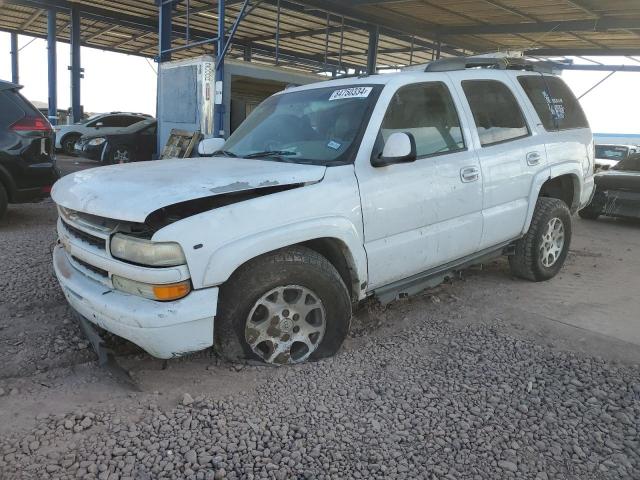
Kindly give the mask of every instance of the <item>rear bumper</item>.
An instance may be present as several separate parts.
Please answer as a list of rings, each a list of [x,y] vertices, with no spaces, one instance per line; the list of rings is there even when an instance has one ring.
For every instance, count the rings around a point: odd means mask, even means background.
[[[128,294],[109,288],[83,274],[72,265],[64,249],[59,245],[54,248],[53,256],[54,270],[67,300],[73,309],[90,322],[114,334],[131,341],[155,357],[165,359],[176,357],[212,346],[214,322],[217,306],[218,288],[211,288],[194,291],[184,298],[174,302],[159,302]]]
[[[592,208],[600,213],[601,215],[615,217],[636,218],[640,218],[640,193],[624,191],[607,190],[605,191],[598,191],[595,196],[592,203]]]

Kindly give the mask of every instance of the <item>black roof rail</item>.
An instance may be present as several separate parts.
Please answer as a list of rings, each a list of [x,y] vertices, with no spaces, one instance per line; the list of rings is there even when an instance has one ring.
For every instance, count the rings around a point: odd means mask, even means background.
[[[553,73],[552,63],[542,61],[538,62],[533,62],[522,58],[514,57],[452,57],[438,60],[428,63],[423,71],[428,72],[437,72],[458,71],[470,68],[482,68],[502,70],[517,70],[532,71],[544,73]]]

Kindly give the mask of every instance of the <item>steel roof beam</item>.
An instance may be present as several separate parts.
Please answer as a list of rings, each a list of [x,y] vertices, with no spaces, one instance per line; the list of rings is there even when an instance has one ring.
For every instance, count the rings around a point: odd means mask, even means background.
[[[32,15],[21,25],[20,29],[25,29],[32,25],[44,12],[44,10],[43,9],[39,9],[35,11],[34,11]]]
[[[596,32],[619,29],[640,29],[640,19],[636,18],[620,17],[605,17],[598,20],[578,20],[549,22],[505,24],[493,24],[461,26],[453,26],[441,29],[440,36],[463,35],[500,34],[535,33],[586,31]]]
[[[590,48],[586,49],[582,48],[546,48],[527,50],[523,51],[525,55],[550,57],[559,56],[635,56],[640,55],[640,47],[636,48],[614,48],[608,49]]]

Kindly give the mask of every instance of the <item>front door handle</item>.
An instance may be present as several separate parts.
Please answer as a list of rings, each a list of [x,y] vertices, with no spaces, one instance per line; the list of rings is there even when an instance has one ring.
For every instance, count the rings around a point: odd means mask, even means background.
[[[530,166],[534,166],[539,164],[542,158],[541,154],[536,151],[531,152],[527,153],[526,158],[527,164]]]
[[[480,170],[476,167],[471,166],[467,167],[463,167],[460,172],[461,180],[464,183],[468,183],[476,181],[480,178]]]

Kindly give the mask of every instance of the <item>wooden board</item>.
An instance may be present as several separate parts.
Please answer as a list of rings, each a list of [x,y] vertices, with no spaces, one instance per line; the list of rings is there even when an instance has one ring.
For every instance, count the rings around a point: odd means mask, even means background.
[[[166,144],[163,149],[160,159],[177,158],[188,158],[197,144],[201,139],[201,134],[198,129],[194,132],[176,129],[172,129]]]

